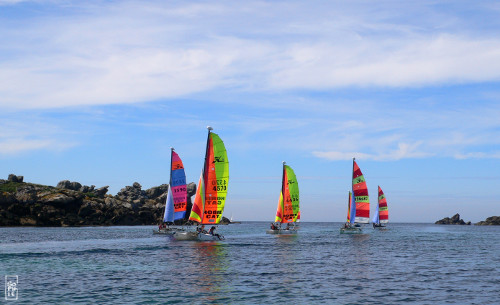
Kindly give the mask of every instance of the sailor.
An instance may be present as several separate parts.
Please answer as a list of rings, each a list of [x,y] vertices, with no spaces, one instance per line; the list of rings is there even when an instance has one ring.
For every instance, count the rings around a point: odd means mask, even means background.
[[[209,231],[209,233],[210,235],[218,237],[219,241],[221,239],[220,235],[215,233],[215,231],[216,227],[214,226],[212,226]]]

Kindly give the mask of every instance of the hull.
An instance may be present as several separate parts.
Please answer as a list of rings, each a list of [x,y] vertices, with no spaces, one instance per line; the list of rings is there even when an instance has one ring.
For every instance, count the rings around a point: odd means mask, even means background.
[[[220,238],[214,235],[212,235],[208,234],[200,233],[198,235],[198,240],[203,241],[215,241],[224,239],[224,238],[221,234]]]
[[[174,239],[179,240],[201,241],[212,241],[221,240],[225,238],[223,236],[217,237],[218,236],[202,233],[193,232],[189,232],[183,231],[185,232],[177,232],[173,235]]]
[[[362,233],[362,229],[358,227],[351,227],[349,228],[340,228],[340,234],[360,234]]]
[[[178,228],[167,228],[165,229],[153,229],[153,234],[158,235],[172,235],[176,233],[177,232],[181,232],[185,230]]]
[[[286,235],[290,235],[297,234],[297,230],[295,229],[288,229],[290,230],[282,229],[278,229],[274,230],[270,229],[265,232],[268,234],[275,234]]]
[[[198,240],[198,233],[196,232],[190,232],[184,231],[186,232],[175,232],[175,234],[173,234],[174,239],[179,240]]]

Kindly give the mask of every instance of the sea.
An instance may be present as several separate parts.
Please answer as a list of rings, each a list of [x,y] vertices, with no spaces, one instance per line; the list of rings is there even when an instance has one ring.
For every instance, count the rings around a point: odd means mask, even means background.
[[[5,282],[6,288],[0,302],[16,304],[298,304],[500,304],[500,226],[462,226],[391,223],[384,229],[375,229],[367,225],[363,228],[363,234],[355,235],[338,234],[341,223],[324,223],[302,222],[297,236],[266,235],[270,222],[244,222],[219,227],[217,231],[225,236],[225,240],[212,242],[176,241],[167,236],[153,235],[154,226],[78,227],[50,228],[32,227],[0,228],[0,274]],[[7,291],[7,284],[14,284],[16,289]]]

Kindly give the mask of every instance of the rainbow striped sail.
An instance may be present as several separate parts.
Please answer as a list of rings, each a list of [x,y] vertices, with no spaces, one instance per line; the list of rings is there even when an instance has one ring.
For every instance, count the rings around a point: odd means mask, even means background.
[[[365,179],[359,167],[355,161],[355,158],[353,158],[353,176],[352,182],[353,198],[354,217],[351,216],[351,223],[355,222],[358,223],[369,223],[369,212],[370,212],[368,191]]]
[[[204,166],[203,167],[193,205],[189,219],[202,224],[218,224],[221,220],[226,198],[229,175],[229,168],[226,149],[223,142],[217,134],[211,132],[212,128],[208,126],[208,134]]]
[[[347,218],[347,222],[350,223],[351,217],[351,213],[352,199],[352,195],[351,191],[349,191],[348,200],[348,205]]]
[[[283,163],[282,188],[276,214],[275,221],[276,222],[284,223],[295,222],[300,219],[299,194],[298,182],[293,169],[289,166],[285,165],[285,161]]]
[[[388,215],[388,210],[387,201],[385,196],[384,193],[380,187],[379,185],[378,187],[378,207],[376,210],[376,214],[372,220],[373,223],[378,224],[388,223],[389,216]]]
[[[163,222],[172,222],[175,220],[184,218],[186,213],[187,203],[187,196],[186,177],[184,167],[182,161],[176,152],[171,147],[171,155],[170,178],[169,188],[168,190],[166,204]]]

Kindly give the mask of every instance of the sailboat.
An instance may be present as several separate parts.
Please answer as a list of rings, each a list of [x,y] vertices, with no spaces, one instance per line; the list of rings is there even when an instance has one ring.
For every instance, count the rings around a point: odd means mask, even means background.
[[[226,149],[223,142],[217,134],[212,132],[213,128],[208,126],[208,134],[206,148],[205,159],[200,178],[197,187],[194,203],[190,213],[189,220],[199,223],[195,232],[176,232],[173,237],[178,240],[216,240],[223,239],[223,236],[216,234],[212,231],[221,220],[224,209],[227,191],[229,176],[229,166]],[[205,230],[205,225],[211,225],[211,234]]]
[[[163,219],[163,223],[158,230],[153,230],[153,233],[158,234],[164,234],[171,235],[181,229],[165,225],[170,224],[179,219],[183,219],[185,217],[187,205],[187,196],[186,177],[184,167],[182,161],[177,153],[171,148],[170,178]]]
[[[387,201],[385,195],[380,186],[378,186],[378,206],[376,209],[375,215],[372,220],[372,223],[374,228],[379,227],[384,227],[386,226],[382,225],[388,223],[388,218],[389,220]]]
[[[298,182],[293,169],[284,162],[283,163],[282,186],[275,219],[275,222],[271,224],[271,228],[265,232],[268,234],[297,234],[297,229],[294,224],[300,219],[299,192]],[[282,224],[287,223],[286,228],[282,228]],[[293,223],[292,227],[290,227],[290,223]]]
[[[340,233],[362,233],[362,230],[359,224],[365,224],[369,223],[369,197],[365,179],[361,171],[354,158],[353,159],[352,191],[352,194],[349,191],[348,212],[347,221],[341,229],[340,227]]]
[[[239,221],[233,221],[233,216],[232,213],[229,221],[230,224],[241,224],[241,222]]]

